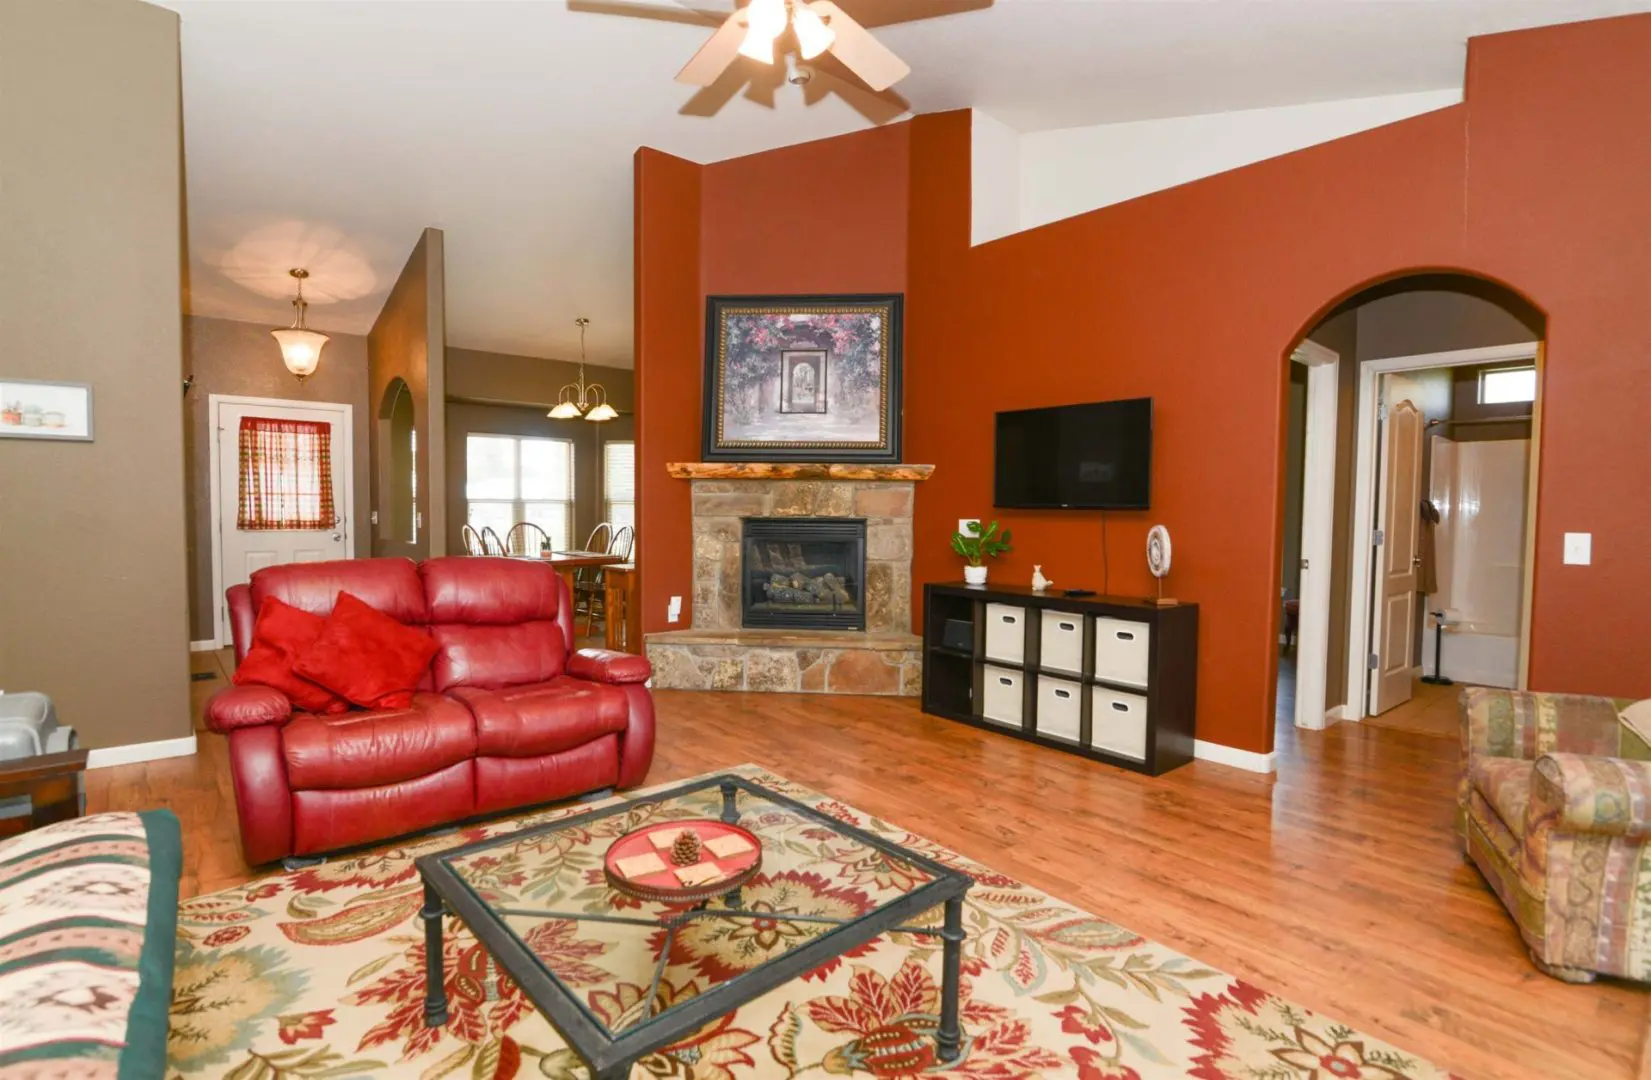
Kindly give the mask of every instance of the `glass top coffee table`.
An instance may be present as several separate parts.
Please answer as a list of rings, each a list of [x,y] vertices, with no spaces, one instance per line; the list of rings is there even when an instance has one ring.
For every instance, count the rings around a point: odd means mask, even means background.
[[[448,1020],[442,945],[444,911],[455,913],[590,1068],[594,1080],[625,1078],[634,1062],[766,993],[893,930],[942,939],[942,993],[936,1032],[938,1062],[954,1061],[960,1051],[959,1000],[963,898],[972,881],[967,875],[742,777],[730,774],[703,779],[646,796],[419,858],[427,952],[426,1024],[437,1027]],[[654,822],[696,818],[738,823],[762,843],[761,871],[737,890],[691,905],[650,902],[620,894],[603,881],[603,859],[618,837]],[[942,922],[912,922],[941,906]]]

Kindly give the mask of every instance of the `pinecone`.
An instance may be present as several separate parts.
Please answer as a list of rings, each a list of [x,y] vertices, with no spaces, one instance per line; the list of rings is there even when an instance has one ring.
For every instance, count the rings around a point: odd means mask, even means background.
[[[691,830],[685,829],[676,836],[671,849],[671,861],[678,866],[690,866],[700,862],[702,843],[697,834]]]

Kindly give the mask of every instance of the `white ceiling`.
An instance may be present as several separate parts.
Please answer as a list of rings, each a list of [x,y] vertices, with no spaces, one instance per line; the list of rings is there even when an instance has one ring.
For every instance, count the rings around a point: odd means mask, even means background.
[[[288,266],[308,267],[311,326],[364,334],[423,226],[445,230],[448,343],[537,356],[577,358],[576,315],[590,316],[590,360],[616,366],[631,365],[631,158],[641,144],[704,162],[863,128],[908,113],[976,106],[1025,131],[1460,86],[1467,36],[1492,31],[1651,9],[1649,0],[995,0],[842,0],[843,8],[874,23],[914,10],[979,9],[881,26],[876,33],[914,69],[884,101],[821,77],[805,91],[782,83],[770,96],[737,77],[707,92],[681,86],[671,78],[710,32],[694,22],[619,14],[626,0],[388,2],[279,0],[162,0],[182,16],[191,313],[279,325],[290,319]],[[702,7],[729,10],[731,0],[704,0]]]

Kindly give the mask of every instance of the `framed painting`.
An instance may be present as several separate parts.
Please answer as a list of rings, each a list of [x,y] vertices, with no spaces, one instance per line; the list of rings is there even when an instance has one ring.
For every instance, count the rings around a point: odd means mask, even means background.
[[[702,459],[709,461],[840,462],[898,462],[901,458],[902,295],[708,297]]]
[[[0,378],[0,437],[32,438],[71,441],[91,441],[93,437],[92,389],[88,384]]]

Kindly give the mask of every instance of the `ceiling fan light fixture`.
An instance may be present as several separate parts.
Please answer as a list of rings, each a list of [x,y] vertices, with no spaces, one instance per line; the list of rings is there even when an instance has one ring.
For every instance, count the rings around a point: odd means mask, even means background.
[[[836,34],[821,17],[805,5],[799,5],[794,8],[792,24],[798,43],[800,55],[805,59],[813,59],[829,49],[835,41]]]
[[[752,0],[745,9],[748,35],[771,40],[778,37],[785,29],[788,19],[787,0]]]
[[[773,64],[775,38],[759,38],[754,31],[748,31],[738,50],[739,55],[746,57],[764,64]]]

